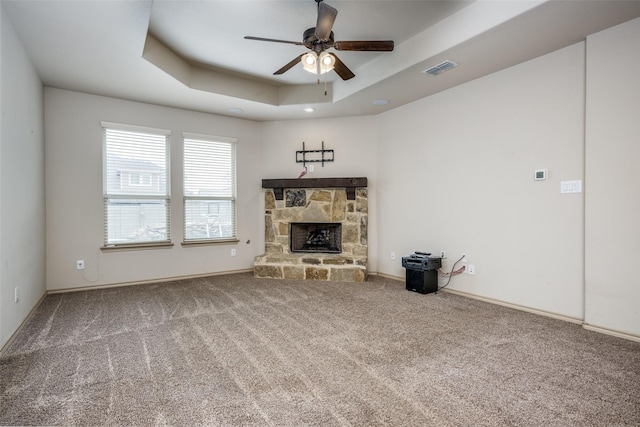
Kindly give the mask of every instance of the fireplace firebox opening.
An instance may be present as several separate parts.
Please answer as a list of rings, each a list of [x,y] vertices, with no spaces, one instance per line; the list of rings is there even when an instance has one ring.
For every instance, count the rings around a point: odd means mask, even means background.
[[[290,223],[290,251],[293,253],[330,253],[334,254],[342,252],[342,246],[341,223]]]

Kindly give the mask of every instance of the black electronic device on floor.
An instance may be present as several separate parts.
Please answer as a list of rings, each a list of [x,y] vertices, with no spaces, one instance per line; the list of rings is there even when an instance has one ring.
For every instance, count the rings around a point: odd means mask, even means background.
[[[442,259],[439,257],[431,257],[431,253],[421,252],[416,252],[413,254],[402,258],[402,265],[406,270],[406,290],[426,294],[438,291],[438,281],[437,270],[442,266]]]

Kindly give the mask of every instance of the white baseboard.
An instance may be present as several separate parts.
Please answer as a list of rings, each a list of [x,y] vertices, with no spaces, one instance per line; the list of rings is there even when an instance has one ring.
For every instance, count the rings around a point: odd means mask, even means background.
[[[603,327],[588,324],[584,322],[584,319],[568,316],[520,305],[480,296],[452,289],[442,289],[441,292],[447,292],[469,298],[507,307],[543,316],[565,321],[572,323],[581,325],[584,329],[636,342],[640,342],[640,336]],[[405,278],[377,272],[377,276],[399,281],[405,281]]]
[[[483,301],[535,314],[569,322],[572,323],[581,325],[584,329],[629,340],[631,341],[640,342],[640,336],[624,332],[596,326],[585,323],[584,319],[572,317],[529,307],[497,300],[490,298],[482,297],[451,289],[444,289],[443,292],[448,292],[460,295],[466,297]]]
[[[632,334],[625,332],[615,330],[596,326],[584,323],[583,328],[588,330],[605,334],[637,342],[640,342],[640,336]]]
[[[573,317],[551,312],[530,307],[503,301],[491,298],[479,296],[465,292],[447,288],[442,290],[442,292],[446,292],[494,304],[527,312],[543,316],[565,321],[576,324],[583,325],[583,319]]]
[[[16,329],[3,345],[0,346],[0,355],[2,355],[5,349],[7,349],[21,330],[23,329],[24,325],[26,325],[27,321],[32,317],[36,310],[44,300],[47,295],[46,291],[40,298],[33,306],[27,315]]]
[[[516,304],[451,289],[443,289],[440,291],[450,293],[477,300],[539,315],[565,321],[572,323],[581,325],[584,329],[636,342],[640,342],[640,336],[624,332],[588,324],[581,319]],[[100,285],[89,286],[80,288],[74,288],[49,290],[34,306],[28,315],[18,328],[0,349],[0,353],[9,346],[13,339],[17,334],[47,294],[52,294],[81,291],[111,288],[155,283],[168,282],[178,280],[233,274],[248,273],[254,270],[248,269],[184,276],[180,276],[168,278]],[[378,272],[371,272],[367,275],[374,276],[378,276],[389,279],[404,282],[405,278]]]
[[[367,274],[374,276],[377,276],[393,280],[404,282],[405,280],[405,278],[404,277],[400,277],[387,274],[378,272],[371,272]]]
[[[140,281],[123,282],[110,284],[94,285],[72,288],[67,288],[48,290],[46,294],[54,294],[74,292],[93,290],[132,286],[154,283],[158,283],[189,279],[234,274],[253,272],[253,268],[237,270],[228,271],[205,273],[197,275],[176,276],[172,277],[152,279]]]

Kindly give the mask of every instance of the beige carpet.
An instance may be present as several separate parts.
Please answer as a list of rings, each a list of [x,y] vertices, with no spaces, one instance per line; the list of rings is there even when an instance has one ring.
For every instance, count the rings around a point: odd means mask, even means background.
[[[331,425],[456,426],[605,426],[640,425],[640,344],[584,330],[579,326],[445,293],[423,295],[406,291],[402,282],[378,278],[362,284],[270,280],[239,274],[168,283],[48,296],[0,359],[0,425],[259,425],[274,426]]]

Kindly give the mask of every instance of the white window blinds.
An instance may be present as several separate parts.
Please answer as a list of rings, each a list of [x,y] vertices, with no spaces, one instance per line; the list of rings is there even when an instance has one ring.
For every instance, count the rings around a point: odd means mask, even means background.
[[[103,123],[104,135],[104,169],[104,236],[105,246],[157,243],[170,242],[170,193],[168,143],[169,131],[141,128],[122,125]]]
[[[206,136],[184,133],[184,242],[227,240],[236,240],[236,139],[231,138]]]

